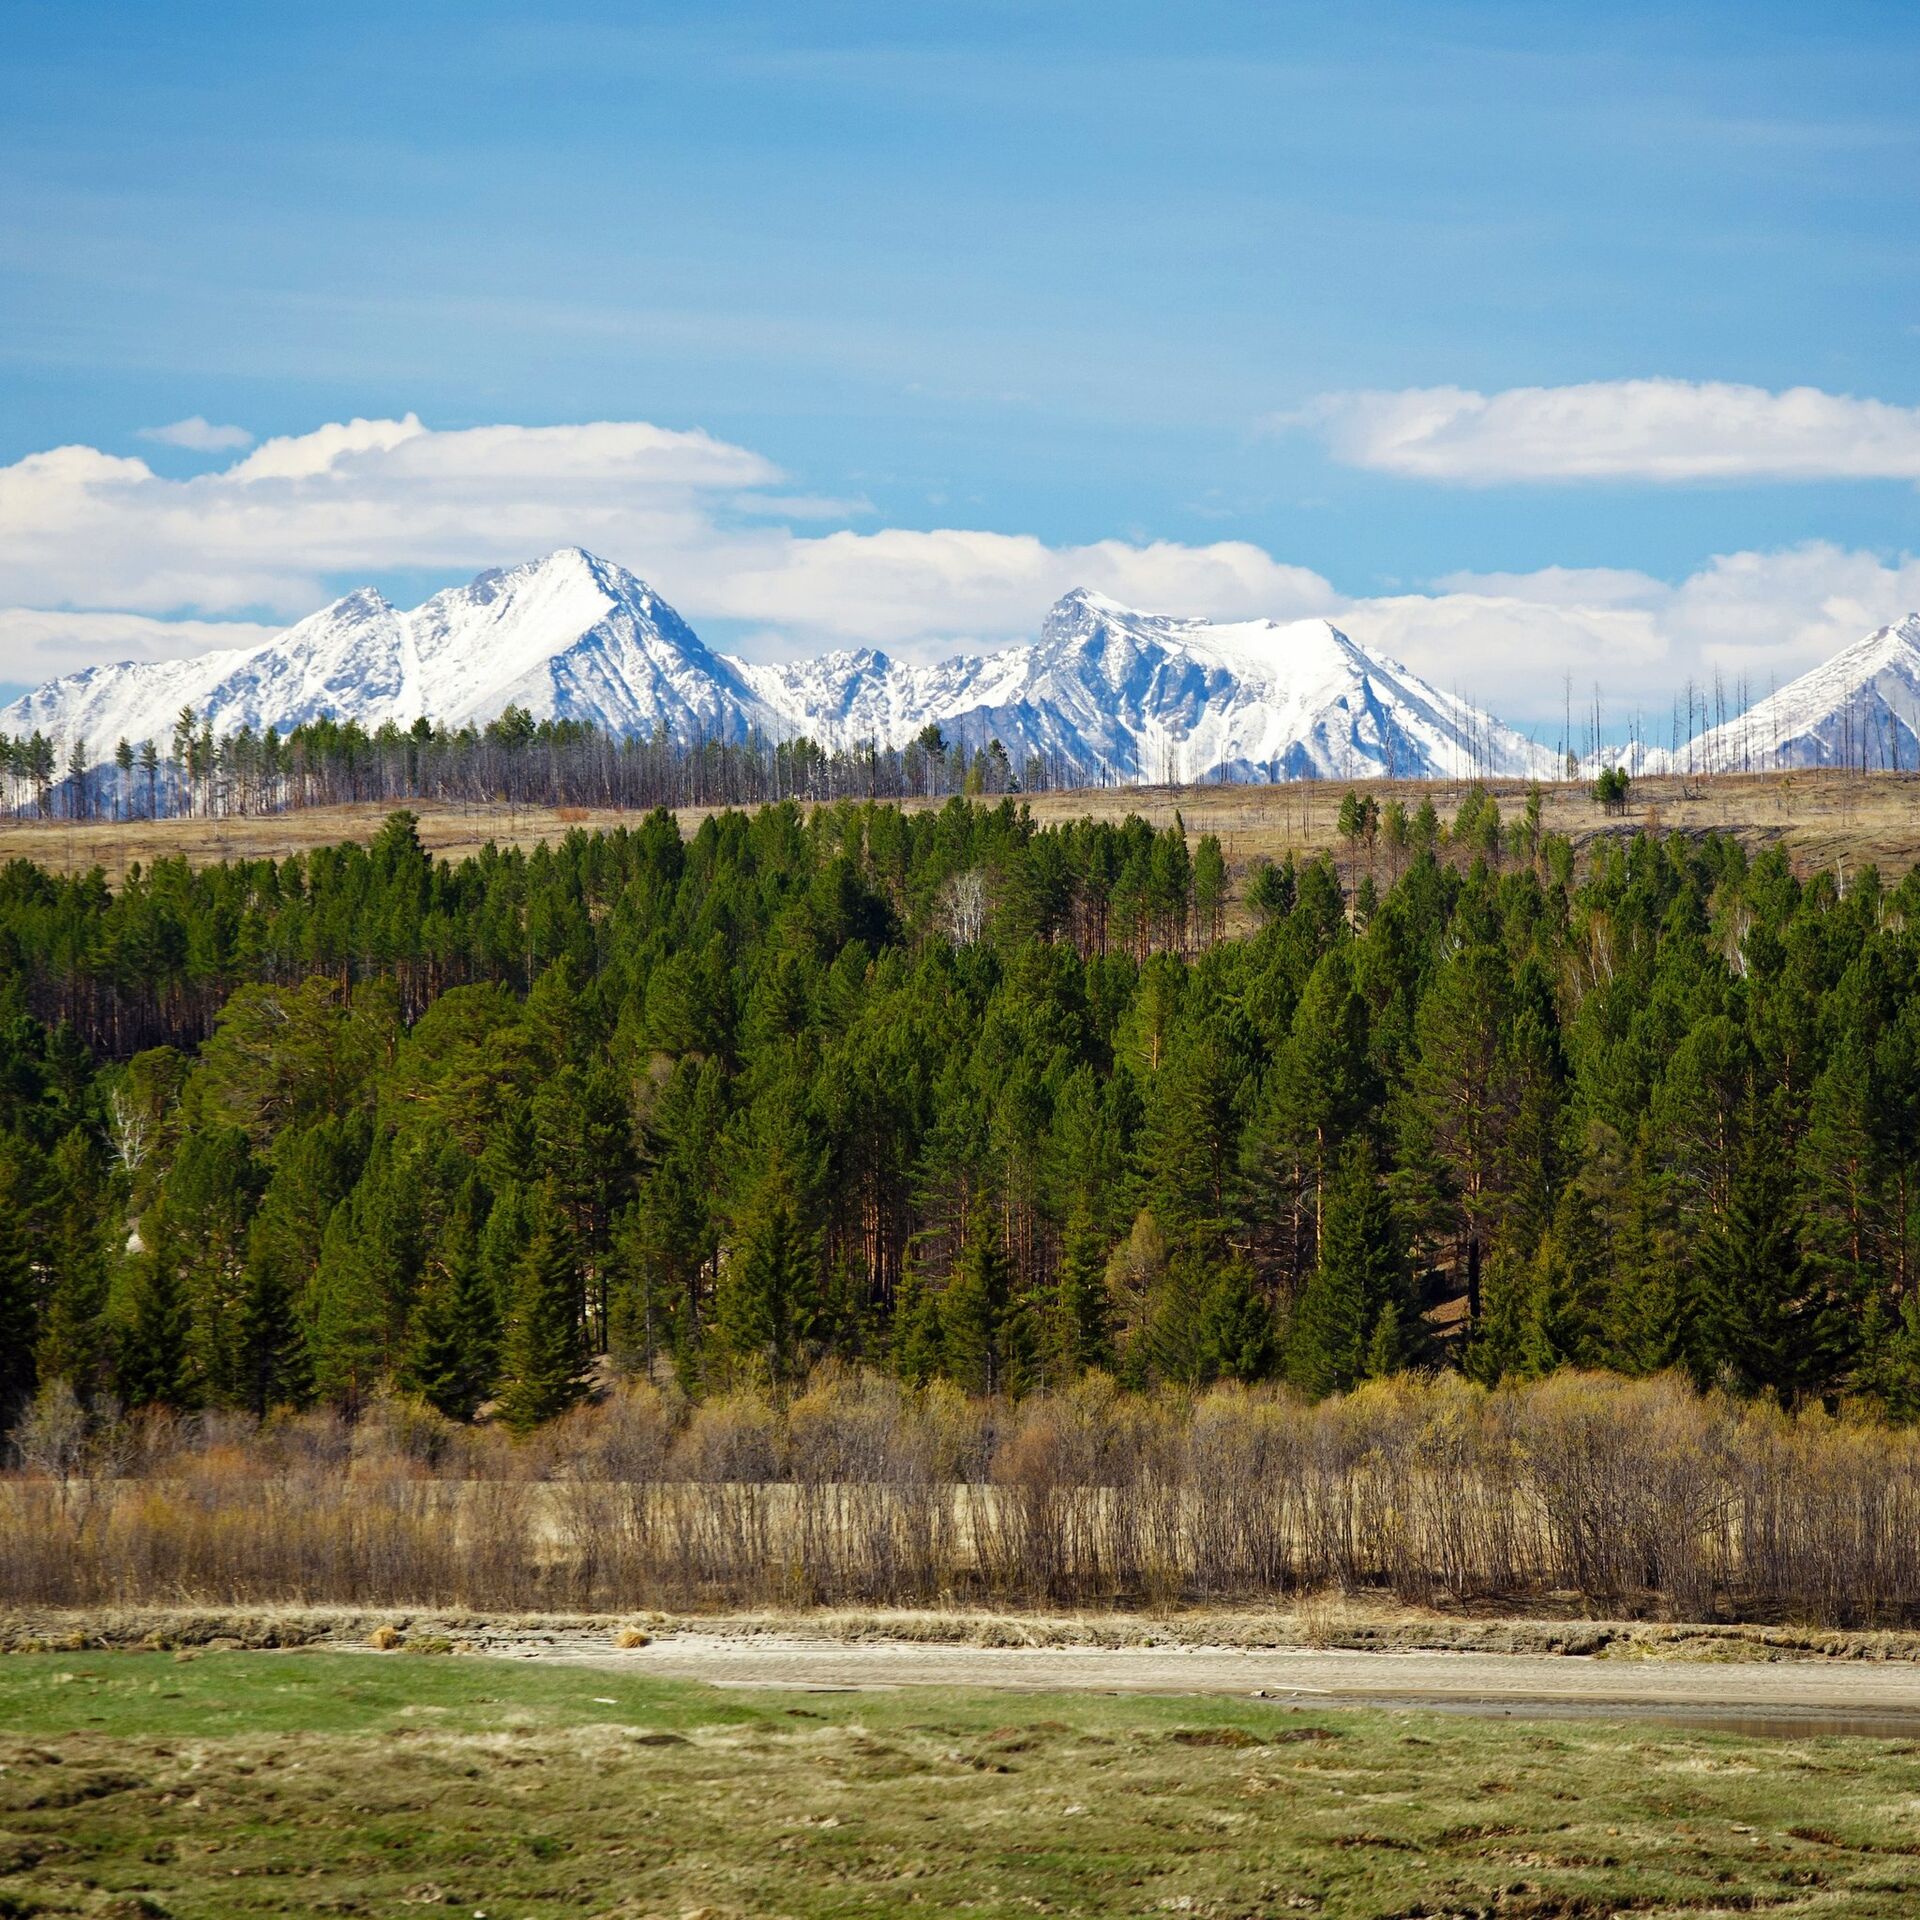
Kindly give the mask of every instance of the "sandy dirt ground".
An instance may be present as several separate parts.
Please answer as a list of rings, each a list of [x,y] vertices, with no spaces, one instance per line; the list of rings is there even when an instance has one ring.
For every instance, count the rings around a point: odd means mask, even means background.
[[[926,1686],[1026,1692],[1080,1692],[1256,1696],[1311,1706],[1415,1706],[1487,1714],[1659,1717],[1696,1725],[1920,1737],[1920,1666],[1804,1661],[1735,1663],[1446,1652],[1364,1652],[1310,1649],[1142,1648],[994,1648],[876,1643],[853,1644],[684,1632],[627,1653],[528,1646],[517,1657],[557,1658],[724,1686],[835,1690]]]
[[[1298,1609],[1141,1614],[1015,1614],[846,1608],[762,1613],[585,1615],[314,1607],[0,1611],[0,1652],[134,1648],[353,1651],[387,1647],[402,1659],[429,1652],[596,1667],[727,1687],[829,1690],[935,1687],[1023,1692],[1252,1696],[1319,1707],[1400,1705],[1478,1714],[1661,1719],[1744,1732],[1849,1733],[1920,1741],[1920,1632],[1504,1617],[1472,1619],[1344,1599],[1308,1598]]]

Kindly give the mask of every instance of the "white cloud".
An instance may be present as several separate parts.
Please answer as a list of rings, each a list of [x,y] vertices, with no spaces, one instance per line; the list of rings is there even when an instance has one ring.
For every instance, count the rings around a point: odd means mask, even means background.
[[[243,449],[251,445],[254,437],[248,430],[236,425],[215,425],[199,414],[166,425],[138,430],[140,438],[197,452],[222,452]]]
[[[411,414],[400,420],[355,420],[264,443],[227,469],[178,481],[86,446],[56,448],[0,469],[0,603],[129,607],[152,613],[269,607],[296,618],[338,587],[384,571],[474,570],[578,542],[646,572],[688,614],[780,623],[793,636],[902,645],[957,632],[1002,639],[1028,631],[1047,600],[1081,582],[1155,606],[1225,614],[1315,610],[1334,597],[1326,581],[1244,543],[1048,546],[1032,537],[960,530],[797,533],[788,521],[813,519],[826,503],[785,495],[779,470],[760,455],[706,435],[623,421],[548,428],[501,426],[436,433]]]
[[[1754,386],[1668,379],[1643,379],[1509,390],[1492,395],[1451,387],[1332,394],[1269,424],[1314,430],[1342,464],[1409,477],[1472,484],[1598,480],[1677,482],[1843,479],[1920,479],[1920,409],[1802,387],[1776,393]]]
[[[1784,681],[1876,626],[1920,605],[1920,562],[1819,545],[1718,557],[1676,585],[1627,569],[1588,568],[1445,577],[1426,592],[1350,600],[1319,575],[1242,541],[1048,544],[1032,536],[966,529],[808,530],[779,469],[755,452],[710,437],[633,422],[436,432],[413,417],[353,421],[266,443],[223,469],[178,481],[85,445],[55,448],[0,468],[0,604],[68,611],[0,613],[0,680],[35,682],[98,660],[175,657],[263,639],[267,626],[183,616],[264,608],[293,620],[362,580],[395,571],[455,578],[574,542],[646,574],[694,623],[735,622],[761,657],[867,643],[918,656],[1032,636],[1048,603],[1078,584],[1155,611],[1234,617],[1326,615],[1430,677],[1552,737],[1570,674],[1577,708],[1598,680],[1612,712],[1661,714],[1684,680]]]
[[[1338,617],[1353,637],[1383,648],[1443,686],[1454,687],[1517,722],[1536,721],[1556,739],[1569,677],[1576,722],[1599,684],[1604,708],[1618,725],[1639,710],[1653,732],[1688,681],[1707,689],[1718,675],[1730,701],[1743,684],[1750,700],[1812,668],[1848,643],[1920,606],[1920,557],[1889,559],[1824,543],[1810,543],[1783,551],[1721,555],[1675,585],[1625,569],[1546,569],[1534,574],[1453,575],[1433,594],[1395,596],[1351,603]]]
[[[988,642],[1032,635],[1046,606],[1078,584],[1153,610],[1245,617],[1266,613],[1289,616],[1322,611],[1337,597],[1327,580],[1307,569],[1288,565],[1247,543],[1223,542],[1202,547],[1105,541],[1074,547],[1051,547],[1031,536],[964,530],[885,529],[872,533],[837,532],[805,540],[785,533],[766,539],[724,541],[692,559],[686,603],[699,609],[833,639],[896,647],[966,635]]]
[[[698,432],[674,432],[637,421],[548,428],[492,427],[434,433],[411,415],[401,420],[356,420],[265,443],[231,467],[178,480],[157,475],[143,463],[79,445],[52,449],[0,469],[0,603],[130,607],[149,612],[267,607],[294,617],[326,599],[331,581],[396,569],[476,569],[572,542],[639,557],[646,564],[716,537],[715,499],[777,481],[779,470],[760,456]]]
[[[119,611],[58,611],[0,607],[0,679],[33,684],[103,662],[167,660],[218,649],[239,649],[261,644],[281,630],[278,626],[234,620],[164,619]]]

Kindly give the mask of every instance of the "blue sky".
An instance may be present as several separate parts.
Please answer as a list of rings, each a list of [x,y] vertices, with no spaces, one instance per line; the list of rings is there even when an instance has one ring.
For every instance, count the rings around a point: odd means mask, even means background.
[[[1067,558],[990,593],[974,583],[939,605],[950,559],[921,567],[924,614],[843,609],[874,595],[873,539],[947,528],[1032,537],[1048,550],[1255,547],[1284,573],[1114,561],[1119,585],[1196,593],[1218,612],[1332,610],[1499,706],[1542,709],[1552,676],[1605,677],[1615,703],[1659,702],[1682,670],[1781,675],[1913,598],[1920,317],[1920,18],[1910,6],[694,6],[600,8],[0,4],[8,99],[0,141],[0,467],[71,445],[143,461],[157,482],[124,508],[155,528],[200,496],[165,489],[243,457],[140,437],[185,418],[296,440],[331,422],[416,416],[432,431],[630,421],[712,436],[763,464],[746,487],[608,524],[654,550],[615,551],[716,636],[763,652],[866,638],[907,649],[1002,639],[1035,625]],[[569,490],[454,539],[326,541],[271,580],[219,557],[102,580],[88,543],[121,522],[56,511],[0,475],[0,605],[192,624],[172,651],[193,650],[215,618],[274,625],[356,579],[419,592],[521,552],[491,545],[563,525]],[[1638,407],[1633,452],[1611,465],[1541,459],[1536,421],[1472,426],[1473,457],[1408,455],[1401,427],[1329,395],[1589,389],[1581,433]],[[0,682],[126,650],[126,622],[0,623]],[[730,534],[779,527],[804,559],[807,593],[730,591]],[[1890,453],[1858,473],[1853,413],[1794,425],[1762,402],[1792,388],[1882,403]],[[1510,603],[1483,642],[1463,617],[1474,596]],[[861,535],[860,564],[834,575],[835,529]],[[1527,646],[1512,608],[1540,606],[1540,640]],[[1727,596],[1748,578],[1757,626]]]

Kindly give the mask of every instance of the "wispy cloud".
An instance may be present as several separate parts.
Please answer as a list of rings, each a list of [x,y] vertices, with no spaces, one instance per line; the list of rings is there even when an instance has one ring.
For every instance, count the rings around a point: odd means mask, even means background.
[[[139,429],[139,438],[197,452],[211,453],[237,451],[253,444],[254,434],[241,426],[214,424],[198,414],[166,425]]]
[[[387,573],[462,575],[578,542],[638,570],[695,622],[733,622],[762,658],[867,643],[916,655],[1032,637],[1049,602],[1079,584],[1153,611],[1233,618],[1326,615],[1435,680],[1520,721],[1554,722],[1570,675],[1577,693],[1600,681],[1615,712],[1663,713],[1675,687],[1719,673],[1758,692],[1920,604],[1920,560],[1819,544],[1718,556],[1675,584],[1632,569],[1578,568],[1446,576],[1422,590],[1360,598],[1246,540],[1194,545],[1140,538],[1056,545],[1027,534],[972,528],[820,528],[777,466],[747,447],[637,421],[436,432],[413,417],[343,421],[265,444],[220,469],[179,481],[89,446],[58,447],[0,468],[0,680],[38,680],[100,660],[173,657],[265,639],[265,624],[194,616],[261,609],[301,617],[340,590]]]
[[[1653,729],[1688,680],[1703,688],[1719,677],[1731,698],[1743,685],[1751,698],[1798,675],[1873,629],[1920,607],[1920,560],[1809,542],[1786,549],[1718,555],[1676,584],[1634,570],[1547,568],[1528,574],[1451,575],[1429,591],[1350,602],[1338,618],[1354,637],[1384,649],[1443,685],[1456,687],[1512,719],[1550,724],[1562,713],[1569,681],[1576,713],[1589,702],[1596,685],[1616,723],[1639,711]]]
[[[1657,378],[1513,389],[1490,395],[1454,387],[1335,393],[1269,421],[1270,427],[1314,431],[1344,465],[1420,479],[1476,485],[1574,481],[1728,482],[1839,479],[1920,479],[1920,409],[1801,386],[1776,393],[1754,386]]]
[[[691,614],[779,624],[799,642],[851,640],[886,645],[958,633],[1000,638],[1027,631],[1048,600],[1080,583],[1146,604],[1238,615],[1323,609],[1335,595],[1319,574],[1281,563],[1249,543],[1099,542],[1058,548],[1026,535],[960,529],[797,532],[827,504],[789,495],[778,467],[755,452],[708,436],[634,421],[435,432],[413,416],[353,420],[265,443],[227,468],[178,481],[89,446],[59,447],[0,469],[0,604],[107,607],[157,614],[266,608],[303,615],[338,587],[381,572],[480,569],[566,544],[584,544],[640,569]]]

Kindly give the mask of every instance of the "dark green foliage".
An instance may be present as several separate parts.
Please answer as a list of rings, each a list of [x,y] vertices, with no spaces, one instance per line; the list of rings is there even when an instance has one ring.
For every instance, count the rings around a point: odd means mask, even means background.
[[[1349,1389],[1372,1370],[1374,1362],[1403,1351],[1414,1307],[1401,1233],[1372,1148],[1364,1139],[1348,1148],[1327,1191],[1319,1264],[1306,1284],[1289,1332],[1286,1363],[1289,1376],[1305,1391],[1316,1395]]]
[[[37,1154],[28,1143],[15,1137],[0,1137],[0,1419],[10,1419],[30,1401],[37,1383],[34,1355],[38,1318],[37,1286],[34,1261],[41,1171]]]
[[[1084,1370],[1111,1370],[1115,1360],[1115,1317],[1106,1275],[1108,1250],[1084,1201],[1070,1218],[1065,1230],[1055,1305],[1055,1347],[1059,1376],[1069,1379]]]
[[[731,1356],[777,1381],[789,1380],[799,1368],[822,1308],[820,1236],[807,1226],[805,1198],[783,1151],[772,1150],[741,1210],[739,1236],[721,1270],[715,1300],[714,1329],[717,1340]]]
[[[477,1174],[466,1180],[427,1259],[426,1274],[410,1326],[398,1384],[452,1419],[469,1419],[489,1394],[500,1365],[501,1328],[499,1299],[484,1264],[481,1241],[489,1209],[486,1193]]]
[[[1708,1226],[1696,1257],[1702,1315],[1701,1366],[1723,1372],[1737,1389],[1750,1393],[1769,1392],[1790,1408],[1810,1392],[1817,1393],[1841,1374],[1855,1330],[1853,1321],[1804,1246],[1805,1225],[1787,1171],[1773,1142],[1755,1127],[1734,1172],[1724,1212]]]
[[[1000,1229],[992,1214],[983,1208],[977,1215],[941,1301],[942,1372],[967,1391],[986,1393],[1007,1390],[1011,1359],[1021,1358],[1019,1341],[1010,1344],[1011,1278]]]
[[[1205,1292],[1200,1308],[1199,1340],[1202,1377],[1250,1382],[1268,1378],[1274,1371],[1278,1350],[1272,1307],[1259,1288],[1249,1264],[1234,1259],[1220,1269]]]
[[[527,1244],[512,1269],[504,1345],[501,1416],[515,1431],[524,1432],[576,1404],[585,1392],[581,1376],[585,1365],[578,1257],[557,1198],[548,1187],[533,1195]]]
[[[523,1427],[572,1402],[597,1356],[701,1390],[742,1371],[786,1384],[823,1358],[889,1359],[904,1377],[1008,1394],[1102,1368],[1127,1381],[1291,1378],[1320,1393],[1403,1367],[1458,1364],[1489,1380],[1573,1366],[1685,1370],[1742,1393],[1920,1406],[1920,883],[1794,875],[1782,855],[1636,834],[1597,846],[1580,876],[1536,800],[1470,788],[1446,830],[1435,810],[1351,796],[1344,855],[1231,871],[1220,843],[1135,819],[1041,828],[1012,800],[912,812],[858,803],[707,814],[687,839],[665,813],[613,833],[436,864],[402,816],[364,846],[200,868],[162,859],[121,884],[0,866],[0,1400],[16,1408],[41,1381],[175,1407],[359,1406],[393,1386],[462,1419],[497,1401]],[[1005,784],[992,752],[966,742],[954,777]],[[947,778],[950,742],[914,762],[922,788]],[[1258,931],[1225,939],[1236,884]],[[432,732],[394,737],[395,752],[435,752]],[[563,749],[523,715],[508,731]]]

